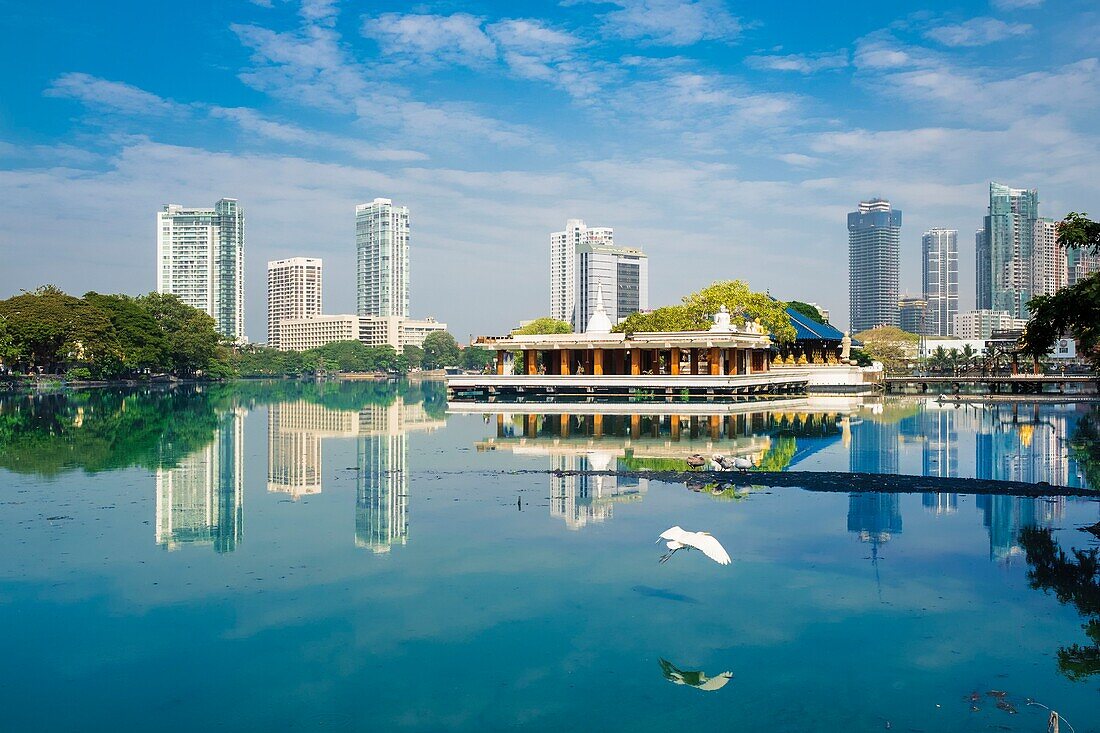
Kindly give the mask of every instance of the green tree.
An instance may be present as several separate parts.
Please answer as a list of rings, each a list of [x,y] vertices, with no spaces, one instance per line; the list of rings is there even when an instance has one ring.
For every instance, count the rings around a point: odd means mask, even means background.
[[[710,318],[684,305],[661,307],[647,313],[634,313],[630,315],[614,327],[614,331],[627,333],[650,332],[693,331],[707,330],[712,322]]]
[[[410,344],[403,347],[402,355],[406,358],[409,368],[418,368],[421,366],[423,359],[423,349],[415,345]]]
[[[461,365],[464,369],[476,371],[483,371],[492,363],[495,357],[495,353],[486,349],[475,346],[471,346],[462,350]]]
[[[0,315],[0,364],[5,368],[10,368],[19,356],[19,350],[16,345],[14,339],[8,331],[6,319]]]
[[[398,354],[394,348],[388,344],[380,346],[369,348],[367,352],[367,361],[368,370],[386,372],[407,371],[407,359]]]
[[[827,321],[816,307],[808,303],[797,301],[788,301],[787,307],[797,312],[818,323],[825,324]]]
[[[154,293],[135,298],[135,302],[155,320],[167,340],[168,363],[171,371],[180,376],[196,376],[201,374],[214,377],[230,376],[229,352],[217,331],[214,319],[206,313],[188,305],[175,295]]]
[[[423,368],[428,369],[437,369],[449,366],[458,366],[461,361],[461,352],[454,337],[444,331],[435,331],[426,336],[423,347]]]
[[[1039,295],[1027,302],[1031,314],[1022,339],[1024,352],[1037,357],[1045,356],[1059,338],[1069,334],[1077,341],[1078,351],[1100,369],[1100,273],[1095,273],[1052,295]],[[1057,226],[1057,242],[1065,249],[1080,249],[1100,253],[1100,222],[1090,221],[1084,213],[1070,212]]]
[[[56,287],[47,285],[0,302],[0,316],[6,320],[6,330],[17,352],[16,365],[26,368],[38,366],[51,373],[56,373],[75,365],[100,364],[111,358],[117,358],[118,344],[109,317],[88,302],[65,293]]]
[[[163,371],[170,367],[168,355],[168,340],[151,314],[132,297],[124,295],[103,295],[90,291],[83,297],[86,301],[107,315],[111,322],[118,342],[118,364],[110,366],[110,376],[130,375],[144,370]]]
[[[724,304],[733,319],[759,320],[762,326],[780,342],[794,341],[796,332],[786,311],[786,304],[773,298],[767,294],[751,291],[746,282],[739,280],[716,282],[705,288],[684,298],[685,306],[699,316],[712,317]]]
[[[573,328],[569,323],[548,317],[540,317],[512,331],[512,335],[533,335],[556,334],[567,334],[573,332]]]
[[[863,343],[863,349],[872,359],[882,362],[887,370],[898,369],[916,357],[920,337],[902,330],[895,326],[879,326],[856,334],[853,338]],[[951,353],[946,352],[947,363],[953,364]]]

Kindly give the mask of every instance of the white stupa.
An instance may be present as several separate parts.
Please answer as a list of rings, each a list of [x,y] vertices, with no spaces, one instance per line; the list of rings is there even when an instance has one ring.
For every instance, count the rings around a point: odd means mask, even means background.
[[[613,326],[611,321],[604,308],[602,293],[602,283],[598,284],[597,299],[597,306],[590,319],[585,329],[585,334],[610,334]]]

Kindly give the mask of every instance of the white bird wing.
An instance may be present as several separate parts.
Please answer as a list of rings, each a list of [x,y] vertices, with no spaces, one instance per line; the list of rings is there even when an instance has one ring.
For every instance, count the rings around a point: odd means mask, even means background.
[[[685,534],[688,534],[681,527],[677,525],[666,530],[658,536],[661,539],[677,541],[682,542]]]
[[[727,565],[731,563],[731,558],[718,540],[712,536],[706,533],[698,532],[685,543],[690,545],[701,551],[713,560],[723,565]]]
[[[726,685],[733,676],[731,672],[727,671],[708,679],[703,683],[697,686],[697,689],[708,691],[714,691],[720,689]]]

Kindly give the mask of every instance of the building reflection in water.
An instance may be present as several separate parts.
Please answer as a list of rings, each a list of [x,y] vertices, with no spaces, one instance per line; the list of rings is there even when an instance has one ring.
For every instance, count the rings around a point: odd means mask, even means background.
[[[322,491],[322,465],[321,448],[323,438],[345,438],[358,436],[359,411],[331,409],[309,401],[300,400],[293,402],[278,403],[270,406],[268,412],[268,466],[267,491],[286,493],[295,501],[304,496],[318,494]]]
[[[355,519],[355,545],[380,553],[387,552],[395,544],[405,544],[408,539],[408,502],[409,488],[407,435],[409,431],[433,431],[446,425],[445,419],[434,418],[426,412],[422,403],[406,403],[400,396],[389,406],[368,406],[359,412],[358,462]]]
[[[406,403],[399,395],[388,405],[369,405],[360,410],[337,410],[304,400],[271,405],[268,417],[268,491],[288,493],[293,499],[322,492],[322,442],[331,438],[355,438],[357,457],[354,543],[359,547],[385,553],[394,544],[405,544],[408,536],[408,453],[407,432],[415,430],[431,431],[445,426],[445,420],[429,416],[421,402]]]
[[[579,530],[591,522],[602,522],[612,517],[614,503],[640,501],[648,490],[648,479],[624,476],[600,475],[552,475],[550,482],[550,516],[563,519],[570,529]],[[557,454],[550,457],[552,471],[616,471],[618,460],[612,452],[597,451],[582,455]]]
[[[630,413],[631,406],[621,405],[616,413],[611,405],[560,405],[557,412],[548,414],[496,412],[496,437],[477,443],[478,450],[509,450],[519,455],[544,456],[550,460],[550,516],[562,519],[569,528],[576,529],[612,518],[614,504],[640,500],[648,491],[648,479],[627,476],[575,475],[579,471],[604,471],[687,470],[685,459],[693,454],[751,457],[755,463],[769,470],[783,470],[801,451],[806,455],[841,437],[837,413],[816,413],[761,409],[760,405],[729,406],[707,413],[692,405],[695,414],[680,415],[657,412],[669,407],[655,404],[653,414]],[[796,436],[815,438],[799,448]]]
[[[242,457],[244,410],[233,410],[221,416],[213,440],[207,445],[182,459],[175,467],[158,468],[155,475],[156,492],[155,541],[159,545],[173,551],[183,544],[211,544],[218,553],[233,551],[242,539],[243,511],[243,464]]]

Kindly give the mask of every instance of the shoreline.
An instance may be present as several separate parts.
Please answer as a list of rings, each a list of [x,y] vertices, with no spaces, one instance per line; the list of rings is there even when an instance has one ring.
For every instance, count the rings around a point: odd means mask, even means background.
[[[729,472],[703,471],[622,471],[520,470],[506,472],[560,476],[611,476],[629,478],[645,478],[671,484],[713,484],[715,488],[763,486],[769,488],[798,488],[814,492],[837,493],[874,493],[897,494],[922,493],[950,493],[980,495],[999,495],[1035,498],[1052,497],[1085,497],[1100,501],[1100,490],[1013,481],[1002,481],[985,479],[923,476],[907,474],[880,474],[825,471],[794,471],[772,472],[763,471]]]

